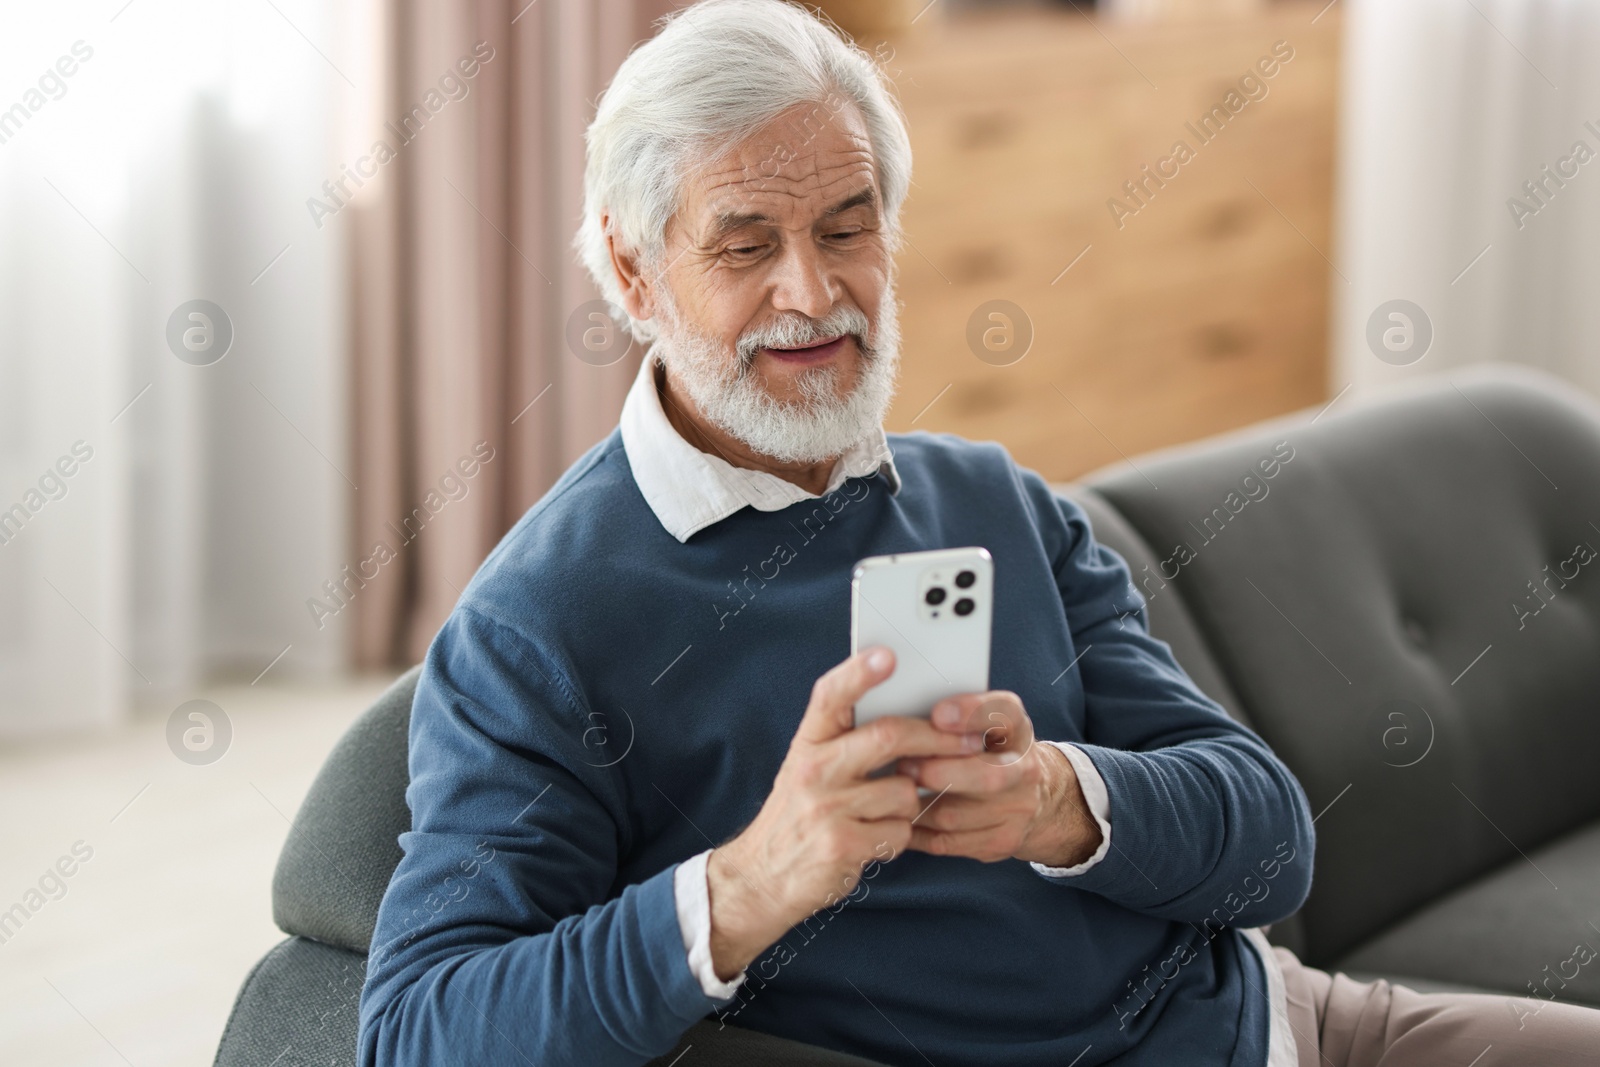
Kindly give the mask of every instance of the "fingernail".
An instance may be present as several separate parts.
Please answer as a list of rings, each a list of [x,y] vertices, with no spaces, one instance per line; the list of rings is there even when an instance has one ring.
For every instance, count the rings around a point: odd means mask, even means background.
[[[868,655],[868,665],[874,672],[881,672],[889,669],[891,658],[890,653],[886,649],[878,648]]]
[[[933,710],[933,718],[936,724],[943,725],[953,725],[959,720],[959,713],[957,707],[951,702],[940,702]]]
[[[985,739],[983,734],[968,733],[963,735],[962,747],[965,751],[974,752],[982,750],[985,746]]]

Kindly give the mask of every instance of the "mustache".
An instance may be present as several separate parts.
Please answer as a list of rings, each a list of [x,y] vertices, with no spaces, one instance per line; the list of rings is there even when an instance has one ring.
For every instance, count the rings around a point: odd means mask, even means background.
[[[741,334],[735,346],[740,368],[748,367],[762,347],[791,348],[813,345],[841,335],[849,335],[855,338],[864,356],[871,358],[873,352],[867,343],[870,323],[864,312],[852,305],[839,305],[819,320],[797,313],[789,314],[750,329]]]

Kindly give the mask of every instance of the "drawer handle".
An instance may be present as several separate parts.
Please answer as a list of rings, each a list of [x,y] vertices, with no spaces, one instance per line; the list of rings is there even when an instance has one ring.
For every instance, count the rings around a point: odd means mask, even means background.
[[[1254,346],[1254,339],[1249,330],[1237,325],[1228,323],[1205,325],[1199,332],[1199,347],[1203,358],[1215,360],[1233,359],[1243,355]]]
[[[978,151],[1010,141],[1015,133],[1016,123],[1013,116],[1005,112],[990,112],[964,116],[958,122],[955,139],[957,148],[963,151]]]

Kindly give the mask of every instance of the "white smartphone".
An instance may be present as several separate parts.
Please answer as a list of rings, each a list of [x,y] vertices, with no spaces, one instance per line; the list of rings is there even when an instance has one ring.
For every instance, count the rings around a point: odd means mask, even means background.
[[[870,557],[857,562],[852,579],[852,654],[872,645],[889,646],[897,660],[890,678],[867,692],[855,706],[856,726],[890,714],[928,718],[935,703],[947,696],[988,690],[993,598],[993,570],[991,554],[980,546]]]

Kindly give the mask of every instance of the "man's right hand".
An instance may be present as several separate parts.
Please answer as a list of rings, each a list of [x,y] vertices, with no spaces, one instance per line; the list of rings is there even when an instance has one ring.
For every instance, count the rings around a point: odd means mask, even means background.
[[[897,773],[869,780],[868,773],[903,757],[968,755],[983,748],[983,733],[951,733],[934,729],[926,719],[890,716],[854,729],[854,705],[871,688],[891,676],[894,656],[887,648],[869,648],[849,658],[817,679],[807,708],[770,793],[754,820],[737,837],[712,851],[707,868],[711,918],[711,955],[716,976],[727,982],[795,924],[853,891],[868,863],[900,855],[911,838],[912,822],[924,805],[911,778]]]

